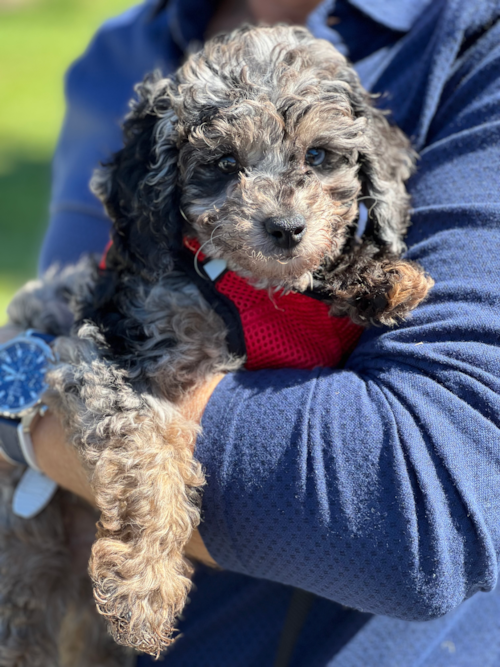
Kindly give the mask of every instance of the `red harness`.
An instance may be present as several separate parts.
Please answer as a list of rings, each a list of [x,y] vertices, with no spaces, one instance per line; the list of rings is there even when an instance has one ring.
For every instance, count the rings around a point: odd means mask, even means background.
[[[300,293],[274,293],[271,298],[266,290],[257,289],[232,271],[224,270],[213,282],[217,291],[231,300],[236,306],[242,325],[247,357],[245,367],[249,370],[272,368],[294,368],[311,370],[316,367],[334,367],[342,363],[354,348],[364,328],[354,325],[348,317],[338,318],[329,316],[328,307],[324,302]],[[198,252],[199,264],[207,270],[207,260],[199,250],[198,241],[185,238],[184,245],[193,253]]]
[[[294,368],[311,370],[316,367],[335,367],[342,363],[354,348],[364,328],[352,323],[348,317],[338,318],[329,316],[328,307],[324,302],[300,293],[274,293],[271,298],[266,290],[257,289],[235,273],[220,266],[213,266],[219,261],[207,259],[200,251],[199,243],[192,239],[184,239],[184,245],[187,250],[183,267],[196,282],[205,297],[221,315],[233,336],[233,351],[247,356],[245,367],[249,370],[272,368]],[[111,244],[108,244],[100,267],[106,268],[105,258]],[[197,253],[197,267],[202,277],[194,270],[194,257]],[[222,295],[222,301],[215,294]]]

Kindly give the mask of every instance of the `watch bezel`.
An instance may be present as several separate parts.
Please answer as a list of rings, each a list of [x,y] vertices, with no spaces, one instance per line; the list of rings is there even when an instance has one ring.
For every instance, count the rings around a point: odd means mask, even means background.
[[[56,358],[50,346],[43,340],[35,335],[36,331],[31,329],[0,345],[0,352],[20,342],[28,343],[37,345],[44,354],[48,363],[56,361]],[[0,403],[0,415],[9,418],[21,418],[36,406],[41,403],[41,399],[44,392],[49,386],[45,382],[45,386],[38,397],[30,402],[25,403],[19,410],[5,410]]]

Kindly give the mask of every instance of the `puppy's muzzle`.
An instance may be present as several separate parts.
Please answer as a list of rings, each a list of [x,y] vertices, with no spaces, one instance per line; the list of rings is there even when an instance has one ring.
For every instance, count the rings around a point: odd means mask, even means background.
[[[264,227],[267,233],[273,240],[276,246],[283,249],[291,249],[295,247],[300,243],[304,236],[306,231],[306,223],[305,218],[301,215],[297,215],[292,217],[274,217],[266,219],[264,223]]]

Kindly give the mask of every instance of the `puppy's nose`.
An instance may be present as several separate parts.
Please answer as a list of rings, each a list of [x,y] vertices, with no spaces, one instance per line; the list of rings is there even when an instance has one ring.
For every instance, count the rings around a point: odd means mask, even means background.
[[[306,222],[304,216],[300,215],[290,217],[274,217],[266,219],[264,223],[265,230],[273,239],[275,244],[279,247],[285,249],[290,249],[298,245],[304,237],[306,229]]]

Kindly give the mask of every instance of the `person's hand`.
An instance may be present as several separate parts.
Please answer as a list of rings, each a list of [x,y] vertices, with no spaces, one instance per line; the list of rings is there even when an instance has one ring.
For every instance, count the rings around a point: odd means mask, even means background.
[[[197,389],[181,407],[185,416],[200,423],[204,411],[213,392],[218,384],[224,377],[222,374],[218,374]],[[210,555],[197,528],[193,533],[192,537],[185,550],[185,553],[189,558],[200,561],[212,567],[218,566],[216,562]]]
[[[44,417],[38,420],[33,424],[31,434],[37,462],[42,471],[61,486],[82,498],[92,505],[96,506],[91,484],[75,449],[67,444],[65,434],[60,419],[53,413],[49,411]],[[205,408],[212,393],[224,375],[220,374],[199,387],[181,407],[186,417],[200,422]],[[186,549],[187,556],[213,566],[217,565],[209,554],[197,529]],[[6,343],[22,331],[10,324],[0,328],[0,344]],[[0,466],[5,469],[13,467],[0,455]],[[86,534],[83,541],[89,549],[92,541]],[[79,535],[73,535],[72,539],[79,543]]]

